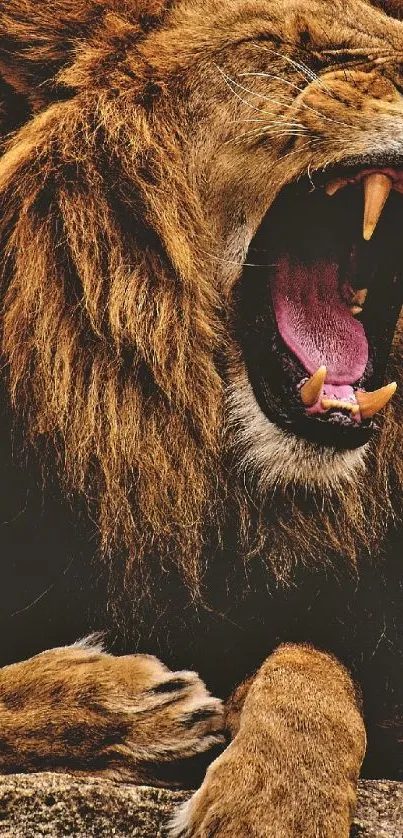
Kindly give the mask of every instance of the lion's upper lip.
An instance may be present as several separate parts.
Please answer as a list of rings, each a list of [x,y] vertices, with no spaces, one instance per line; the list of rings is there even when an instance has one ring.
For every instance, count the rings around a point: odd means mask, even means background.
[[[359,183],[371,174],[383,174],[391,180],[392,188],[399,192],[403,192],[403,168],[396,168],[389,166],[374,166],[365,166],[356,170],[344,167],[335,175],[326,178],[326,191],[330,194],[334,194],[341,186],[345,186],[349,183]],[[335,185],[335,189],[333,191],[333,185]]]

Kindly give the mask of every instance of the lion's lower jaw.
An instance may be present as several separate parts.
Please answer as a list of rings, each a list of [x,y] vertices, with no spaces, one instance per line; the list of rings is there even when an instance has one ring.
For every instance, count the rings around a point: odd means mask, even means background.
[[[255,397],[245,369],[227,389],[227,411],[239,470],[247,476],[262,493],[278,487],[285,487],[289,484],[322,489],[337,489],[357,481],[357,477],[365,471],[367,444],[356,450],[343,451],[315,446],[303,439],[281,430],[267,418],[261,409]]]

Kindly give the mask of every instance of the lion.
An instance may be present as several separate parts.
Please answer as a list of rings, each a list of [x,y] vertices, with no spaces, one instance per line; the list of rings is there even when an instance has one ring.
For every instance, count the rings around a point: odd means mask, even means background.
[[[0,8],[2,451],[1,456],[3,588],[0,688],[0,771],[87,771],[129,782],[198,788],[170,825],[171,836],[257,836],[342,838],[350,834],[358,777],[402,777],[403,726],[402,569],[403,410],[402,389],[403,28],[400,2],[324,0],[9,0]]]

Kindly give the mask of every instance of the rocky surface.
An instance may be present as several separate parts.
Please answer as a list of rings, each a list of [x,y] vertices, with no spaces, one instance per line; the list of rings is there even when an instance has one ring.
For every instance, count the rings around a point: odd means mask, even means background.
[[[188,793],[144,787],[137,787],[89,777],[81,778],[65,774],[44,773],[33,775],[12,775],[0,777],[0,835],[12,838],[34,838],[67,836],[109,838],[165,838],[167,821],[175,805],[187,797]],[[361,782],[359,805],[352,835],[356,838],[403,838],[403,784],[386,782]]]

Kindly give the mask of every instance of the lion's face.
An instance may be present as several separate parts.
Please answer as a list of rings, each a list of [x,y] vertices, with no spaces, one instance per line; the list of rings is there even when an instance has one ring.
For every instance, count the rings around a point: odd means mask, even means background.
[[[396,389],[385,374],[403,297],[403,244],[400,231],[403,221],[403,26],[363,2],[285,0],[281,2],[229,3],[218,14],[216,4],[207,4],[203,20],[185,3],[178,6],[193,15],[193,39],[200,26],[204,39],[210,25],[210,44],[219,40],[219,48],[204,51],[203,58],[185,72],[189,158],[186,162],[200,192],[211,229],[211,273],[221,288],[230,316],[231,343],[227,369],[229,417],[244,464],[258,467],[266,483],[295,481],[326,483],[355,473],[363,465],[365,448],[379,424],[379,415]]]
[[[228,519],[235,520],[241,549],[266,555],[283,579],[299,557],[348,556],[352,561],[378,544],[392,515],[399,515],[397,486],[403,486],[402,403],[398,393],[387,408],[400,377],[403,240],[403,23],[364,0],[197,0],[142,0],[123,4],[110,0],[57,5],[41,0],[41,16],[30,3],[10,0],[0,18],[0,70],[8,86],[27,99],[28,121],[12,136],[0,161],[0,190],[5,202],[0,229],[4,257],[3,354],[11,401],[30,440],[51,439],[59,454],[60,471],[67,487],[86,495],[99,523],[103,550],[129,558],[128,568],[153,554],[176,562],[193,585],[200,579],[200,555],[212,537],[222,541]],[[399,15],[398,3],[390,0],[389,12]]]

